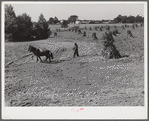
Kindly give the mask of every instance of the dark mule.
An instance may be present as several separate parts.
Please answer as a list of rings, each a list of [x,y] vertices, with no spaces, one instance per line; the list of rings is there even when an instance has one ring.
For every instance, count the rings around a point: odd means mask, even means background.
[[[34,47],[30,45],[29,46],[28,51],[33,53],[37,58],[37,62],[38,61],[38,57],[42,63],[43,62],[41,58],[40,56],[46,56],[46,60],[44,62],[47,61],[48,58],[50,63],[52,58],[53,60],[53,55],[51,51],[49,50],[42,50]],[[32,58],[33,60],[33,55]]]

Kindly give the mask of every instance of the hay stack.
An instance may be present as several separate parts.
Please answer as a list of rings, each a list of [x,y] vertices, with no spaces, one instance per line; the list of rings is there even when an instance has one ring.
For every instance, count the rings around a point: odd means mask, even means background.
[[[98,31],[98,28],[97,30],[98,27],[95,27],[95,30]]]
[[[98,39],[96,35],[96,33],[92,33],[92,36],[93,40],[97,40]]]
[[[106,26],[106,30],[110,31],[110,26]]]
[[[128,24],[124,25],[126,29],[128,26],[126,25]]]
[[[100,26],[100,31],[102,31],[102,28]]]
[[[122,24],[122,28],[125,29],[125,28]]]
[[[112,35],[112,32],[108,31],[109,32],[105,32],[102,36],[102,43],[103,47],[102,52],[102,56],[106,58],[107,59],[111,59],[115,58],[116,59],[121,58],[121,55],[120,54],[114,45],[113,46],[114,39]]]
[[[127,38],[129,36],[134,38],[133,34],[132,34],[131,30],[127,30]]]
[[[141,22],[140,26],[144,26],[143,22],[142,24]]]
[[[57,32],[54,32],[54,38],[57,37]]]
[[[83,35],[84,38],[86,36],[86,32],[84,32]]]
[[[135,29],[135,25],[133,23],[132,28]]]
[[[118,31],[118,29],[114,29],[112,32],[113,35],[116,36],[118,35],[116,34],[120,34]]]
[[[82,34],[81,30],[79,28],[78,33],[78,34]]]

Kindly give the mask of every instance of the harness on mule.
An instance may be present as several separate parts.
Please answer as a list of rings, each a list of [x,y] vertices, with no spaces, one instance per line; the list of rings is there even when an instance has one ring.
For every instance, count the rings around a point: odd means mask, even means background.
[[[50,63],[52,58],[53,60],[53,55],[51,51],[49,50],[43,50],[40,48],[36,48],[30,45],[28,50],[34,54],[37,58],[37,62],[38,60],[38,58],[43,62],[41,58],[40,56],[45,56],[46,58],[46,60],[44,62],[47,61],[48,58]],[[33,60],[33,55],[32,58]]]

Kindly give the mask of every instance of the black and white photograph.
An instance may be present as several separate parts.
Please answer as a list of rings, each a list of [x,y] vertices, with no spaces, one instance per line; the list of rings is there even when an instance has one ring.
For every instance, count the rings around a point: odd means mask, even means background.
[[[20,1],[6,1],[1,3],[1,18],[2,22],[1,27],[1,33],[2,37],[1,41],[2,75],[2,118],[7,119],[89,119],[147,119],[147,113],[147,46],[147,2],[121,2],[90,2],[46,2],[34,1],[30,2]]]

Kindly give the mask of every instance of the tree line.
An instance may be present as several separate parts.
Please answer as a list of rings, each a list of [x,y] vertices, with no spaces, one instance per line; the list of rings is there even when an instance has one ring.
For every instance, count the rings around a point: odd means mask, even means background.
[[[12,4],[8,5],[9,4],[5,5],[5,41],[28,41],[42,39],[47,39],[51,33],[49,26],[49,24],[55,24],[60,23],[60,22],[57,17],[52,18],[51,16],[47,22],[43,15],[44,14],[40,14],[40,15],[37,22],[33,22],[31,21],[31,17],[25,13],[24,13],[21,15],[16,16],[15,12],[14,11]],[[71,21],[72,22],[76,23],[75,22],[77,18],[78,17],[74,15],[69,18],[67,19],[69,20],[64,20],[61,25],[62,28],[68,27],[68,25]]]
[[[111,21],[114,23],[144,23],[144,17],[137,15],[136,17],[134,16],[125,16],[119,15]]]
[[[37,22],[33,22],[31,21],[31,17],[25,13],[24,13],[21,15],[16,16],[15,12],[14,11],[12,4],[8,5],[9,4],[5,5],[5,41],[27,41],[42,39],[47,39],[49,36],[51,32],[49,28],[49,24],[55,24],[60,23],[60,19],[59,21],[57,17],[52,18],[51,16],[47,22],[42,13],[40,15]],[[140,16],[139,15],[135,17],[133,16],[122,16],[120,15],[112,20],[111,19],[111,23],[142,23],[144,22],[144,18]],[[78,20],[78,16],[76,15],[72,15],[67,19],[69,20],[63,20],[61,24],[61,27],[64,28],[68,27],[68,24],[73,23],[74,23]],[[107,21],[103,19],[101,23]]]
[[[49,31],[48,23],[44,17],[43,14],[40,14],[38,21],[34,23],[34,22],[31,21],[31,17],[29,16],[25,13],[21,15],[17,16],[16,15],[12,6],[13,5],[5,5],[5,40],[10,41],[30,41],[36,39],[45,39],[49,37]]]

